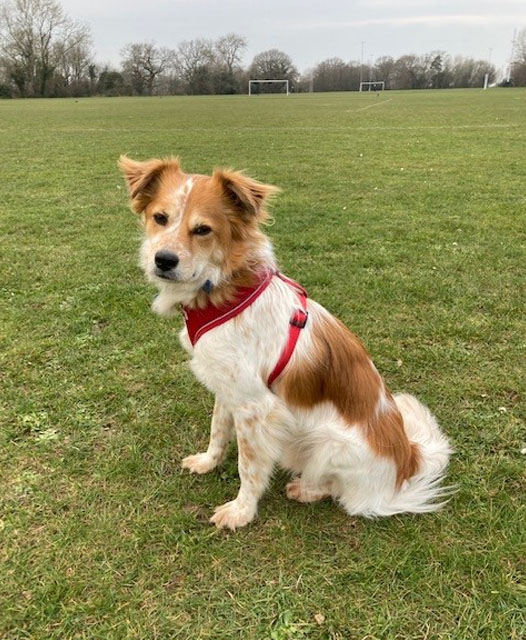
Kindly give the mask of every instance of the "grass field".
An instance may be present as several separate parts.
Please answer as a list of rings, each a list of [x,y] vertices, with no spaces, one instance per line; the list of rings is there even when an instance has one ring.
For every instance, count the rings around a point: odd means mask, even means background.
[[[268,97],[135,98],[0,102],[1,285],[0,290],[0,639],[5,640],[105,639],[408,640],[517,640],[526,637],[526,496],[525,369],[526,341],[526,90],[387,92],[383,95],[326,94]],[[351,519],[330,501],[306,506],[284,499],[285,474],[277,473],[253,524],[231,535],[207,525],[213,507],[234,497],[238,489],[235,449],[221,470],[199,478],[180,471],[180,459],[205,447],[213,399],[194,381],[176,338],[182,319],[162,320],[148,310],[153,293],[135,264],[139,235],[115,161],[122,152],[138,158],[179,153],[187,171],[208,172],[216,165],[231,165],[285,189],[274,208],[275,224],[270,229],[283,270],[362,336],[391,389],[412,391],[434,410],[456,449],[448,478],[459,488],[449,505],[437,515],[396,517],[380,520]]]

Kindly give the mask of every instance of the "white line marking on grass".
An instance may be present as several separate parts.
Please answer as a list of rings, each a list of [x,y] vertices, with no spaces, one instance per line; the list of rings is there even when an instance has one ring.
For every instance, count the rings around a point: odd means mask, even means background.
[[[380,125],[364,126],[287,126],[272,128],[273,131],[305,131],[344,132],[378,130],[396,130],[400,131],[411,130],[446,130],[501,129],[522,127],[520,123],[512,124],[443,125],[384,126]],[[46,133],[62,133],[67,134],[90,133],[105,133],[109,132],[122,133],[158,133],[160,129],[154,128],[84,128],[56,127],[54,128],[46,128]],[[162,129],[162,133],[169,132],[209,131],[218,133],[217,127],[171,127]],[[268,126],[233,127],[225,128],[221,131],[260,131],[271,130]],[[34,133],[34,129],[23,129],[17,128],[17,133]],[[12,131],[14,129],[0,128],[0,133]]]
[[[389,130],[427,130],[442,129],[459,130],[466,129],[466,130],[475,129],[510,128],[515,128],[522,125],[516,124],[481,124],[479,125],[418,125],[393,127],[383,126],[354,127],[355,129],[370,130],[382,129]]]
[[[357,112],[365,110],[385,104],[393,100],[391,97],[390,99],[384,100],[381,101],[371,105],[354,110],[349,110],[346,112]]]

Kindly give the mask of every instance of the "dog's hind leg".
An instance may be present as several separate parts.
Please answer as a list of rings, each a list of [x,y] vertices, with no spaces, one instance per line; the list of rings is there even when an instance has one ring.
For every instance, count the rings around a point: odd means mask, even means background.
[[[226,454],[228,445],[233,435],[234,427],[232,414],[222,405],[220,401],[216,398],[212,417],[210,438],[208,448],[206,452],[196,454],[185,457],[182,462],[182,467],[188,469],[194,473],[203,474],[209,472],[222,462]]]
[[[331,494],[329,486],[321,488],[310,485],[307,482],[303,481],[301,477],[297,477],[286,485],[286,492],[287,498],[300,502],[307,503],[318,501],[330,496]]]

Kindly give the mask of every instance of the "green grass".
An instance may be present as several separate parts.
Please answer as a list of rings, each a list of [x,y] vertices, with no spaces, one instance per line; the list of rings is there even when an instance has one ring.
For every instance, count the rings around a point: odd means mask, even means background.
[[[5,101],[0,103],[1,352],[0,357],[0,636],[3,640],[126,639],[294,640],[457,639],[517,640],[526,636],[526,477],[525,434],[526,90],[389,92],[383,95],[325,94],[251,98],[227,97]],[[169,321],[154,317],[148,308],[153,294],[136,265],[139,235],[115,161],[122,152],[138,158],[179,153],[187,171],[208,172],[216,165],[231,165],[285,189],[274,208],[275,224],[270,230],[283,270],[362,336],[391,389],[414,392],[434,410],[456,449],[448,478],[459,485],[454,499],[440,514],[370,521],[350,518],[331,502],[303,506],[284,499],[285,474],[277,473],[253,524],[234,534],[218,532],[206,523],[213,507],[235,496],[238,485],[234,450],[221,470],[197,478],[179,470],[181,457],[205,448],[213,399],[192,378],[177,339],[181,318]]]

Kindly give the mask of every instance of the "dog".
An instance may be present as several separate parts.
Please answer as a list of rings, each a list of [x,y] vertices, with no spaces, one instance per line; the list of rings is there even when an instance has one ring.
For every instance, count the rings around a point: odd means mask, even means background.
[[[286,487],[287,498],[308,503],[332,496],[350,515],[374,517],[406,512],[421,513],[439,509],[448,490],[440,487],[452,448],[429,409],[409,394],[391,394],[360,340],[322,306],[311,299],[301,287],[278,271],[271,243],[260,227],[268,219],[268,202],[280,189],[257,181],[238,171],[216,169],[211,176],[184,173],[177,158],[155,159],[139,162],[122,155],[118,162],[128,187],[132,210],[141,215],[146,235],[140,251],[140,264],[147,277],[160,290],[152,305],[154,312],[167,317],[182,309],[186,324],[180,335],[181,346],[191,355],[190,366],[197,379],[216,396],[207,451],[183,458],[182,467],[200,475],[211,471],[224,460],[230,439],[237,438],[240,489],[235,499],[217,508],[210,520],[219,528],[237,529],[251,522],[276,464],[293,473]]]

